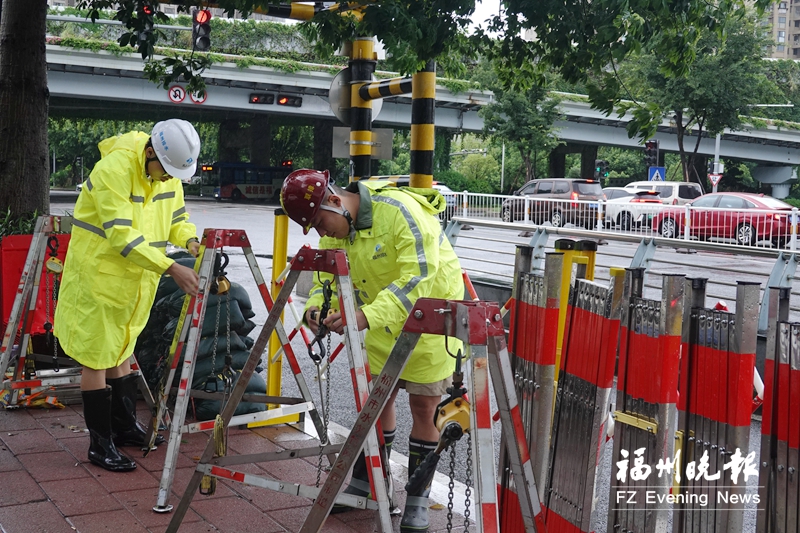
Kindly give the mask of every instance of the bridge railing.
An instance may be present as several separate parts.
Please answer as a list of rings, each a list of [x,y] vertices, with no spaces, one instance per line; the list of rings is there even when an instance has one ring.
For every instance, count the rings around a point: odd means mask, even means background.
[[[628,234],[647,238],[656,237],[678,241],[707,241],[746,247],[797,250],[798,209],[776,210],[741,208],[677,206],[648,202],[591,201],[572,199],[567,200],[540,198],[533,196],[514,196],[463,192],[456,193],[455,216],[511,223],[525,228],[538,226],[560,228],[583,228],[617,234]]]

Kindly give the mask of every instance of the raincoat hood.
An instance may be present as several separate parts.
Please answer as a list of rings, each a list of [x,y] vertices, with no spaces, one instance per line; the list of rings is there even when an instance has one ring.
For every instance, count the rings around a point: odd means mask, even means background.
[[[112,152],[119,150],[127,150],[141,155],[139,159],[142,161],[142,166],[144,166],[144,150],[148,140],[150,139],[150,135],[143,132],[135,131],[102,140],[98,145],[100,151],[101,157],[105,157]]]
[[[356,183],[363,185],[376,193],[387,191],[393,191],[402,190],[417,201],[425,210],[434,215],[441,213],[446,209],[446,200],[440,192],[432,188],[396,187],[393,182],[381,180],[363,180]]]

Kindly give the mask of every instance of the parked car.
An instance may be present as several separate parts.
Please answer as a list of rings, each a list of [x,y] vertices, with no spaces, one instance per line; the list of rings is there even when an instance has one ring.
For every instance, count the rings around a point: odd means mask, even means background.
[[[760,194],[725,192],[708,194],[700,197],[690,204],[690,235],[701,240],[714,239],[732,239],[742,245],[754,245],[759,241],[768,240],[778,247],[784,247],[791,235],[791,223],[790,219],[792,206],[780,200]],[[679,237],[684,231],[685,209],[670,208],[662,211],[653,217],[653,229],[666,238]]]
[[[547,221],[558,228],[568,222],[581,226],[593,228],[597,218],[598,202],[604,198],[600,181],[581,179],[544,178],[530,181],[514,192],[514,196],[520,196],[520,198],[509,198],[504,201],[501,208],[502,221],[511,222],[518,220],[524,220],[526,204],[524,197],[528,196],[529,218],[533,223],[540,224]]]
[[[76,192],[81,192],[83,188],[83,186],[85,182],[81,182],[76,185]]]
[[[604,189],[607,199],[609,194],[613,197],[607,200],[604,207],[605,225],[614,226],[623,230],[629,230],[633,228],[643,226],[650,227],[652,218],[660,209],[662,201],[658,192],[653,190],[639,190],[633,191],[622,189],[627,195],[623,195],[618,191],[608,191]]]
[[[627,184],[624,188],[632,191],[641,190],[650,190],[657,191],[661,198],[662,203],[669,205],[684,205],[703,195],[704,191],[698,183],[690,182],[683,182],[639,181]]]

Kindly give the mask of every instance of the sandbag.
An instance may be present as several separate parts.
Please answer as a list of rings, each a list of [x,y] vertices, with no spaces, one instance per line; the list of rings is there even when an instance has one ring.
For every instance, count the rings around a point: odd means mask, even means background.
[[[194,399],[196,419],[200,421],[209,420],[213,419],[221,410],[222,402],[218,400],[210,400]],[[251,377],[245,392],[265,394],[266,390],[266,383],[260,374],[254,373]],[[250,413],[265,411],[267,405],[263,403],[241,402],[235,410],[234,415],[240,415]]]

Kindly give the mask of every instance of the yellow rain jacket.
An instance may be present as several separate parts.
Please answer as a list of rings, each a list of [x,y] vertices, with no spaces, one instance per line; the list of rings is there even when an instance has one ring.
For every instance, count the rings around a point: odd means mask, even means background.
[[[339,248],[347,251],[357,300],[369,323],[365,340],[371,372],[375,374],[381,371],[415,302],[422,297],[462,300],[464,296],[464,287],[459,260],[442,230],[437,214],[445,210],[445,199],[436,190],[387,187],[388,183],[379,181],[360,181],[349,185],[348,191],[359,193],[361,200],[356,219],[356,232],[354,240],[325,237],[320,239],[320,248]],[[407,381],[419,383],[434,383],[451,376],[456,362],[445,351],[445,337],[425,334],[420,339],[401,377]],[[321,285],[315,274],[315,283],[305,308],[321,305],[323,301]],[[461,344],[454,339],[448,338],[448,348],[454,355]],[[335,297],[331,307],[339,306]],[[332,277],[321,275],[323,281]]]
[[[103,140],[98,144],[102,158],[94,168],[75,205],[73,228],[65,263],[54,321],[54,331],[65,352],[81,364],[93,369],[104,369],[118,366],[131,355],[138,336],[146,324],[160,277],[174,262],[165,255],[167,241],[183,247],[196,233],[196,227],[188,221],[181,182],[176,179],[152,182],[146,175],[144,149],[150,135],[140,132],[132,132]]]

